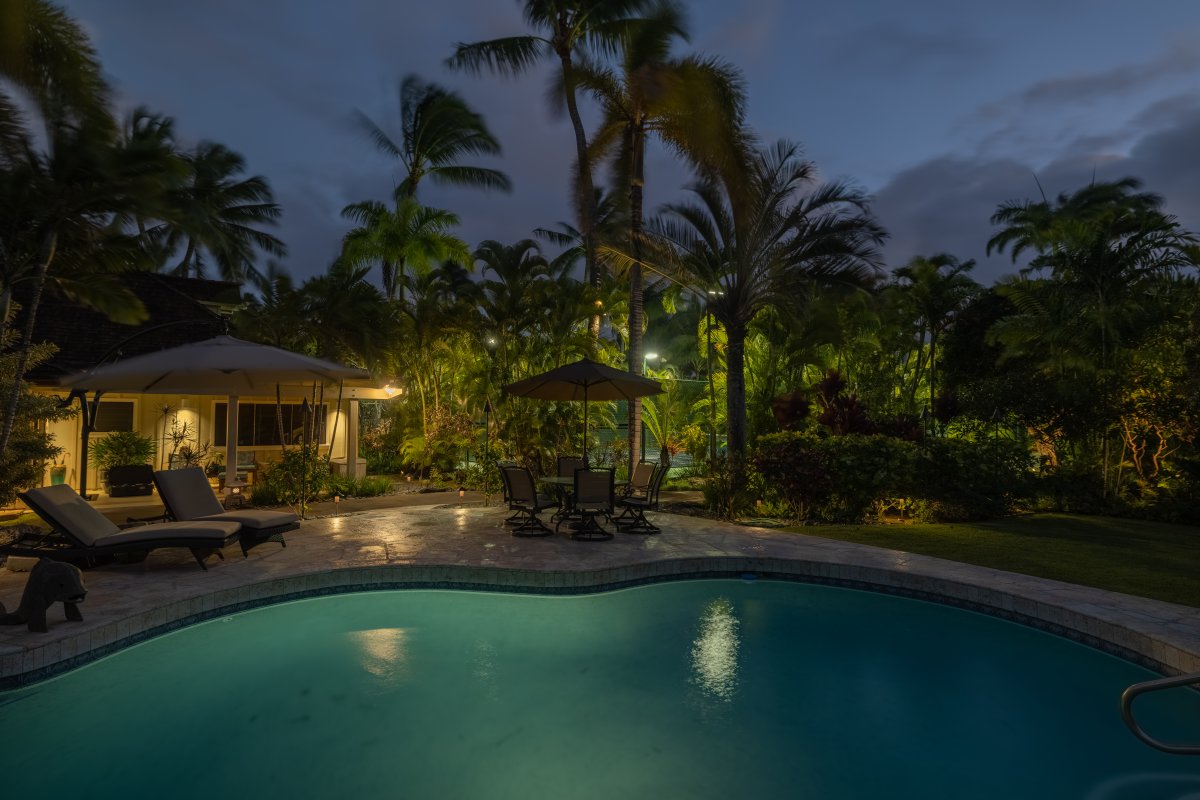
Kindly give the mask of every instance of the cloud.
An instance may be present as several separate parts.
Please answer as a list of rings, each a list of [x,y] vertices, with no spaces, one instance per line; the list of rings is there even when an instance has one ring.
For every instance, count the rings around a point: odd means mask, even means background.
[[[1143,180],[1143,188],[1165,197],[1165,212],[1175,215],[1186,230],[1200,231],[1200,199],[1194,189],[1200,182],[1200,159],[1196,158],[1196,142],[1200,140],[1200,102],[1178,97],[1172,110],[1155,106],[1139,119],[1155,121],[1160,126],[1137,137],[1126,155],[1104,150],[1104,138],[1080,138],[1065,145],[1057,157],[1040,166],[1010,158],[939,157],[900,172],[877,192],[873,207],[882,224],[893,234],[884,251],[890,268],[902,265],[914,256],[948,252],[961,258],[977,258],[976,279],[986,284],[1019,268],[1005,254],[986,256],[986,242],[996,232],[988,220],[1003,201],[1039,200],[1043,189],[1048,199],[1077,190],[1093,180],[1108,181],[1130,176]]]
[[[1019,94],[1019,102],[1026,107],[1041,105],[1052,106],[1067,103],[1086,103],[1098,98],[1139,91],[1156,84],[1167,78],[1192,75],[1200,68],[1200,51],[1191,43],[1177,42],[1170,46],[1157,58],[1141,63],[1127,63],[1096,73],[1053,78],[1037,82]]]

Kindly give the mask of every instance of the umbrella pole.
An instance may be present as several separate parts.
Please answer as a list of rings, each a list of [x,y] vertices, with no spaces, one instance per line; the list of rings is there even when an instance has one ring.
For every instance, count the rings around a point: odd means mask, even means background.
[[[238,483],[237,468],[238,405],[239,397],[235,394],[230,394],[227,399],[227,427],[226,480],[226,491]]]
[[[583,430],[582,455],[585,465],[589,465],[587,444],[588,434],[588,428],[587,424],[588,416],[588,405],[587,396],[588,388],[586,384],[584,386],[584,407]]]

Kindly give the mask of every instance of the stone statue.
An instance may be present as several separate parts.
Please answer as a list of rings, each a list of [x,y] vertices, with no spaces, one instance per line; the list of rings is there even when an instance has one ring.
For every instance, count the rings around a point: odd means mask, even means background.
[[[5,613],[4,605],[0,604],[0,625],[14,625],[27,623],[29,632],[47,632],[47,608],[55,602],[63,602],[66,619],[74,621],[83,621],[77,604],[84,600],[86,593],[80,569],[67,563],[41,558],[32,568],[18,607],[15,612]]]

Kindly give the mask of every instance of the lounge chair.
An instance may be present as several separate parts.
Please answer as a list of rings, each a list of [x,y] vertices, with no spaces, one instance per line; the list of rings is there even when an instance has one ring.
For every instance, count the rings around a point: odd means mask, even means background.
[[[52,527],[52,531],[42,536],[26,537],[0,549],[2,554],[50,558],[90,566],[110,555],[130,554],[144,558],[150,551],[161,548],[180,547],[189,549],[201,568],[207,569],[203,559],[214,553],[222,558],[221,549],[238,538],[242,525],[234,520],[216,521],[167,522],[121,529],[88,503],[70,486],[64,484],[28,490],[18,495],[28,507]]]
[[[153,478],[169,518],[180,521],[233,521],[241,524],[239,542],[244,556],[255,546],[267,541],[276,541],[286,548],[283,533],[300,528],[299,518],[295,513],[250,509],[226,511],[212,490],[202,470],[198,466],[181,469],[155,471]]]
[[[657,510],[660,488],[669,468],[661,465],[654,472],[644,495],[631,494],[618,499],[617,504],[622,507],[622,514],[614,520],[619,530],[628,533],[641,533],[652,534],[660,532],[660,528],[649,521],[644,514],[648,510]]]
[[[602,516],[611,520],[614,509],[614,470],[609,469],[577,469],[574,476],[574,514],[578,515],[581,521],[573,524],[572,538],[581,539],[607,540],[612,538],[612,534],[597,522],[597,517]],[[560,520],[559,527],[566,520]]]
[[[519,514],[519,524],[511,531],[514,536],[543,536],[551,534],[551,530],[538,518],[538,514],[545,509],[556,507],[558,503],[554,498],[538,493],[531,473],[528,469],[516,466],[502,468],[509,491],[509,507]]]

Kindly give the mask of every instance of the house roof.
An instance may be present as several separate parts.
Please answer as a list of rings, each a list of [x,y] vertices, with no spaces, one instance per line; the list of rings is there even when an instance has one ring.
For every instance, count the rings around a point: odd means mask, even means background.
[[[136,272],[123,276],[123,284],[142,300],[149,315],[141,325],[126,325],[113,322],[101,313],[81,306],[48,291],[44,294],[37,314],[32,341],[54,343],[59,349],[54,357],[29,372],[27,379],[36,385],[56,385],[60,377],[118,359],[207,339],[226,332],[225,316],[242,302],[238,283]],[[18,288],[13,298],[24,305],[26,298]],[[23,313],[17,319],[18,330],[23,324]]]

